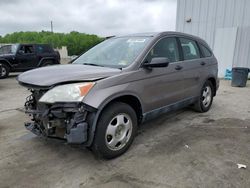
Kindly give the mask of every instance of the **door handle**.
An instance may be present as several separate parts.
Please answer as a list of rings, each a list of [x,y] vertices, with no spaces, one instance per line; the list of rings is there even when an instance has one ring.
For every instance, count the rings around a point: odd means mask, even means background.
[[[181,70],[183,67],[179,65],[178,64],[175,68],[175,70]]]
[[[199,63],[203,66],[207,63],[204,62]]]

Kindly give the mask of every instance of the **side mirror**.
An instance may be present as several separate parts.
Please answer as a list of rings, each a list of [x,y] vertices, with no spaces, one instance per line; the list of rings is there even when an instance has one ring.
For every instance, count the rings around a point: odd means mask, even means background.
[[[154,68],[167,67],[169,64],[169,59],[165,57],[154,57],[156,58],[152,58],[151,62],[147,63],[145,63],[144,62],[143,67],[148,68]]]

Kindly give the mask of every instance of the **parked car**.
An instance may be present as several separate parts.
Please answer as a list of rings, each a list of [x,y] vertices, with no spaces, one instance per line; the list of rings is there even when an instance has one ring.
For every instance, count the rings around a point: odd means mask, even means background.
[[[9,45],[5,45],[1,47],[0,48],[0,64],[2,64],[2,70],[0,76],[0,78],[6,78],[9,74],[11,72],[21,72],[36,68],[38,67],[52,65],[61,63],[60,62],[60,56],[58,52],[53,50],[53,49],[50,45],[46,44],[13,44]]]
[[[207,112],[210,108],[219,85],[217,76],[218,70],[217,61],[211,50],[205,41],[197,37],[177,32],[162,32],[156,33],[137,34],[110,38],[97,45],[79,57],[71,64],[40,68],[26,72],[18,76],[18,80],[21,85],[30,89],[31,93],[25,104],[26,112],[32,116],[32,121],[24,124],[27,129],[39,136],[64,138],[68,143],[77,144],[82,144],[90,148],[96,155],[106,158],[113,158],[122,154],[129,148],[135,137],[138,125],[148,120],[170,111],[188,106],[192,106],[197,112]]]

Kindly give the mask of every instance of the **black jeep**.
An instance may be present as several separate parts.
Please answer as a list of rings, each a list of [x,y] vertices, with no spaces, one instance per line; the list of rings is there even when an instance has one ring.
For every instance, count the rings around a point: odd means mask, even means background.
[[[53,49],[50,45],[46,44],[12,44],[10,45],[5,45],[1,47],[0,48],[0,63],[1,65],[0,78],[6,78],[10,72],[21,72],[39,67],[52,65],[55,64],[60,64],[60,56],[58,52]]]

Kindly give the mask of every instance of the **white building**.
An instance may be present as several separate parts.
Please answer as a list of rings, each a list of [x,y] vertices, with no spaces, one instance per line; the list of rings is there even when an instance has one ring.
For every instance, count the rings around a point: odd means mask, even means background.
[[[61,58],[69,58],[68,53],[67,47],[66,46],[62,46],[62,48],[56,48],[55,51],[56,49],[59,53]]]
[[[219,62],[219,76],[223,77],[227,68],[230,69],[233,67],[246,67],[250,68],[250,0],[177,0],[177,9],[176,30],[182,32],[189,33],[205,39],[213,50]]]

